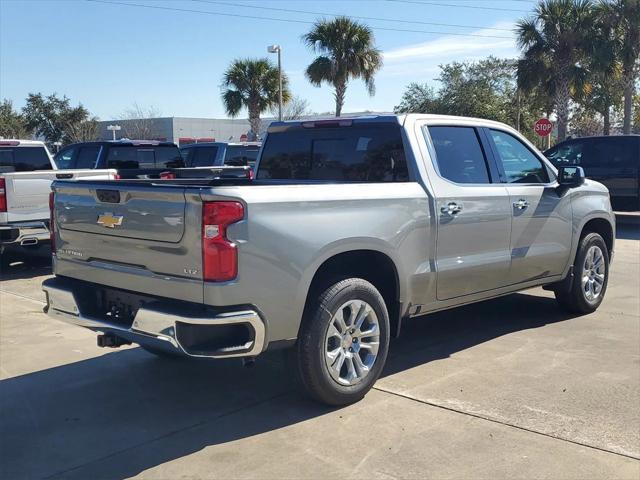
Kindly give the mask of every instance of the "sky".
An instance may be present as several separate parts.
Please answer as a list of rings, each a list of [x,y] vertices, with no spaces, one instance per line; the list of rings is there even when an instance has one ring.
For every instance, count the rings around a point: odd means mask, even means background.
[[[292,93],[307,100],[311,111],[321,113],[334,110],[333,92],[329,86],[314,87],[305,79],[304,70],[315,56],[300,40],[316,20],[343,14],[368,24],[374,31],[377,47],[383,51],[384,66],[376,76],[376,95],[370,98],[360,80],[349,83],[344,112],[390,111],[399,103],[406,86],[413,82],[426,83],[437,87],[438,65],[454,61],[477,60],[490,55],[515,59],[518,55],[513,32],[514,23],[530,14],[536,3],[531,0],[113,0],[0,0],[0,97],[12,100],[15,107],[21,108],[29,92],[55,93],[68,96],[74,105],[80,102],[102,121],[117,118],[135,103],[143,107],[153,107],[163,116],[226,118],[220,95],[220,85],[224,70],[235,58],[268,57],[275,62],[276,55],[267,53],[267,45],[281,44],[283,69],[288,76]]]

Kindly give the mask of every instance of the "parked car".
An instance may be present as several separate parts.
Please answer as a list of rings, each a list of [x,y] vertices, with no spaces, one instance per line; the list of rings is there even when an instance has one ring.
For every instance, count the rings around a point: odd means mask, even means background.
[[[35,246],[43,242],[48,242],[50,237],[48,228],[49,218],[49,196],[51,182],[55,179],[76,179],[80,178],[99,179],[115,178],[115,171],[70,170],[62,172],[57,169],[44,143],[40,141],[10,139],[12,140],[0,140],[0,254],[8,247],[18,247]]]
[[[58,169],[82,168],[101,169],[109,168],[117,170],[117,178],[123,179],[132,178],[137,178],[141,175],[156,175],[168,169],[175,168],[181,168],[185,166],[178,148],[174,143],[168,142],[141,140],[120,140],[118,141],[97,141],[72,144],[61,150],[55,155],[54,160]]]
[[[371,388],[385,365],[390,337],[399,333],[402,320],[542,285],[554,292],[561,307],[583,314],[597,309],[605,295],[614,244],[614,218],[605,186],[585,179],[581,167],[556,168],[524,138],[505,124],[475,119],[429,115],[383,115],[321,121],[274,122],[269,129],[257,163],[256,181],[242,183],[231,180],[198,184],[179,180],[128,182],[55,182],[52,205],[57,249],[54,258],[55,277],[43,282],[49,316],[99,332],[98,345],[116,347],[133,341],[154,354],[213,358],[242,357],[250,361],[267,350],[292,347],[296,374],[311,397],[335,406],[357,401]]]
[[[587,177],[603,183],[609,190],[614,208],[624,210],[640,210],[640,135],[627,135],[623,136],[604,136],[573,138],[559,143],[544,153],[556,167],[566,165],[579,165],[583,168]]]
[[[249,166],[254,167],[261,146],[261,142],[241,142],[237,143],[225,142],[207,142],[190,144],[180,147],[186,167],[225,166]]]

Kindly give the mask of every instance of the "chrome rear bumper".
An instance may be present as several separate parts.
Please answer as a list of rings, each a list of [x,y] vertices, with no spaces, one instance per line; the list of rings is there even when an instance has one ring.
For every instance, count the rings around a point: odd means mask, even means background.
[[[96,331],[111,334],[139,344],[194,357],[218,358],[241,357],[253,357],[261,353],[265,345],[265,326],[258,313],[250,309],[218,313],[212,316],[199,316],[176,312],[159,304],[139,308],[130,327],[82,313],[73,291],[66,282],[56,278],[51,278],[42,283],[47,303],[45,311],[50,317]],[[199,344],[198,333],[204,333],[206,337],[215,336],[215,327],[236,326],[245,325],[251,332],[241,345],[219,346],[213,350],[201,347],[194,348],[194,343]],[[189,345],[185,340],[186,336],[180,334],[188,330]]]
[[[35,245],[41,242],[50,240],[50,232],[45,223],[41,221],[25,222],[12,223],[0,225],[0,242],[4,245],[19,245],[23,246],[30,245]]]

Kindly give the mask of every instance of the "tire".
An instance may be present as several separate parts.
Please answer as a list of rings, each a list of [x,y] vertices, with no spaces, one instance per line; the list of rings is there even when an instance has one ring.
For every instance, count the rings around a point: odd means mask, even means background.
[[[348,278],[329,285],[309,303],[304,316],[295,350],[295,359],[299,382],[309,396],[318,401],[331,406],[347,405],[359,401],[372,387],[382,372],[388,352],[390,333],[389,318],[384,299],[372,284],[360,278]]]
[[[555,296],[558,303],[563,309],[571,313],[586,314],[594,312],[602,302],[607,289],[609,274],[609,252],[603,239],[598,233],[589,233],[580,240],[574,265],[574,274],[572,283],[568,291],[556,291]],[[601,267],[595,269],[590,267],[594,262],[594,257],[590,257],[593,251],[595,255],[595,265],[600,265],[599,257],[601,259]],[[603,278],[600,283],[599,278]]]

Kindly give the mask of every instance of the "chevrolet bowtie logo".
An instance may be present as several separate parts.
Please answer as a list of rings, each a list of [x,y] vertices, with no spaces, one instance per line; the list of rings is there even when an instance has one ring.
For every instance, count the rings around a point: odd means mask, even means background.
[[[123,219],[123,215],[114,215],[111,213],[105,213],[98,216],[97,223],[104,226],[108,228],[114,228],[118,226],[122,225]]]

